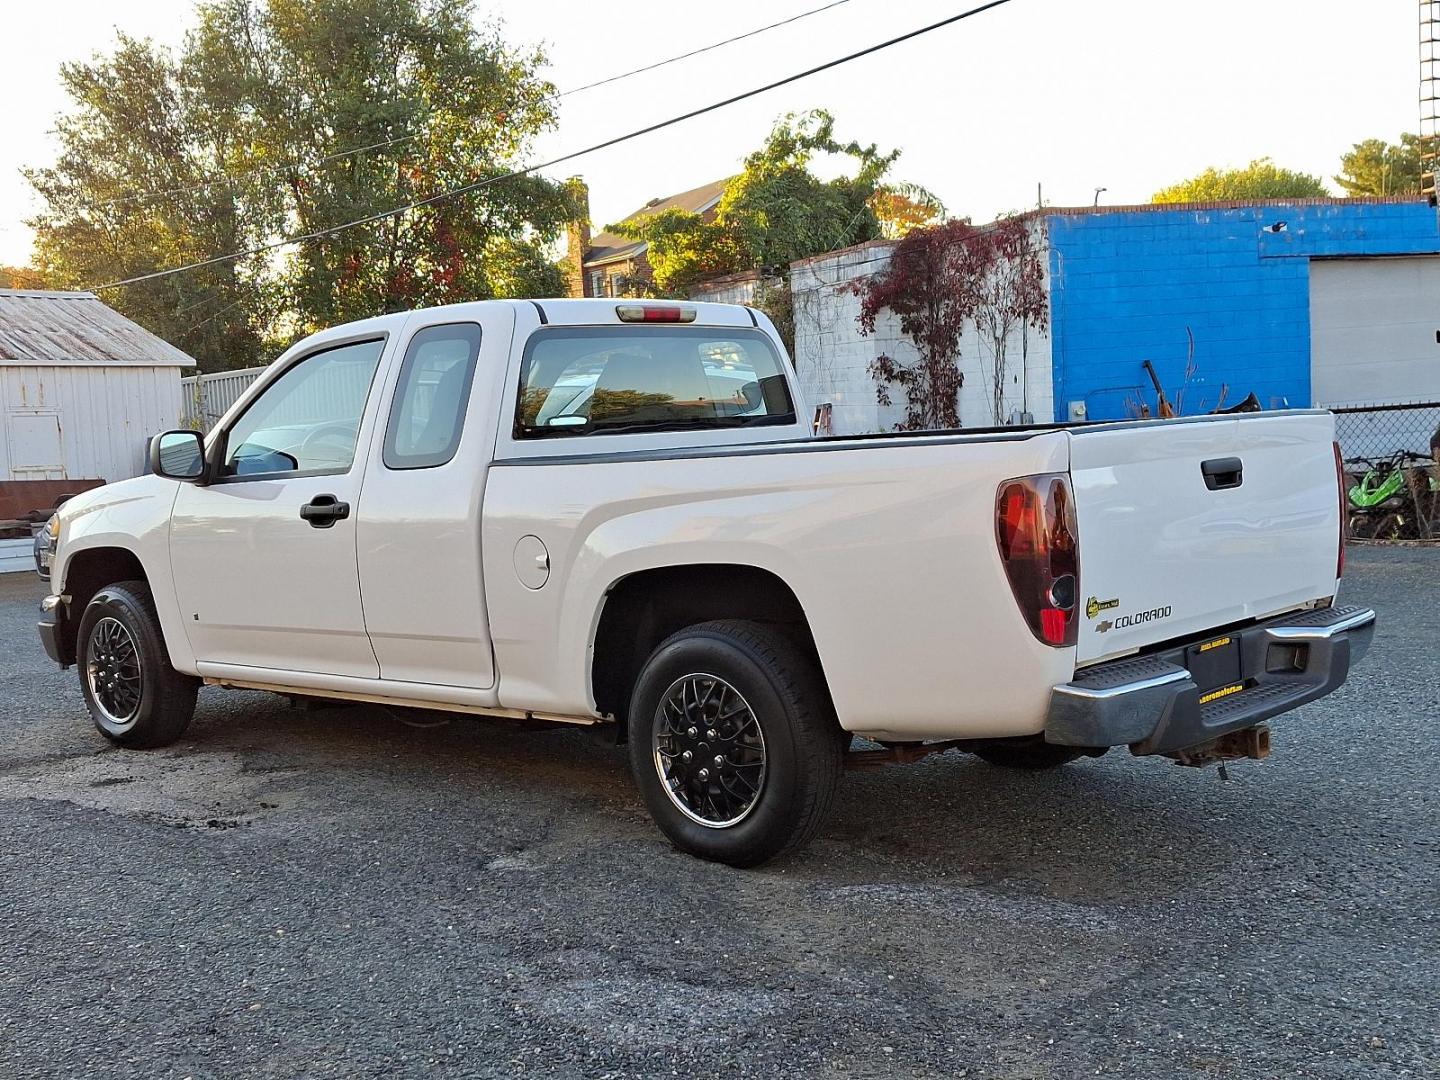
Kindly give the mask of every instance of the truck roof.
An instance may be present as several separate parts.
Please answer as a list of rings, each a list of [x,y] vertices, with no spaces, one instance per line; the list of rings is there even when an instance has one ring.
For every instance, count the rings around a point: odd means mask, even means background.
[[[613,324],[621,322],[616,310],[623,306],[671,306],[682,305],[696,310],[694,322],[698,324],[726,326],[757,326],[758,321],[749,308],[740,305],[719,303],[670,300],[650,300],[631,298],[556,298],[550,299],[497,301],[516,306],[533,305],[543,312],[542,321],[559,325],[576,325]]]
[[[695,309],[696,315],[689,325],[729,327],[759,327],[768,331],[773,328],[765,315],[745,306],[719,303],[625,298],[549,298],[486,300],[413,309],[340,324],[320,330],[291,345],[284,355],[311,350],[317,346],[366,334],[398,333],[413,315],[431,313],[442,316],[441,321],[463,321],[474,316],[479,308],[506,306],[538,316],[541,323],[551,325],[623,325],[617,310],[624,306],[686,307]],[[678,325],[661,321],[658,325]]]

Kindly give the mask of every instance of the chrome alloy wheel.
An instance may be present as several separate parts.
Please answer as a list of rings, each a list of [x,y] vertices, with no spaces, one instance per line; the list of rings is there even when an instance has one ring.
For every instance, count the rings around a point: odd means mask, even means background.
[[[720,829],[734,826],[746,818],[757,803],[766,779],[766,751],[761,725],[743,696],[732,686],[714,675],[695,673],[678,678],[662,696],[654,719],[652,740],[654,763],[665,793],[682,814],[706,828]]]
[[[128,629],[118,620],[108,616],[97,621],[91,631],[87,650],[86,677],[92,699],[108,721],[118,728],[132,724],[138,714],[142,695],[142,676],[138,649]]]

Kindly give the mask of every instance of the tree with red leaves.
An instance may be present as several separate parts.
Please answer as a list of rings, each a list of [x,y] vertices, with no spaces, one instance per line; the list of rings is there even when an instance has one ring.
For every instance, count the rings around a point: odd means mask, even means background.
[[[980,231],[963,218],[933,226],[914,229],[898,242],[884,270],[852,286],[862,300],[858,320],[862,335],[875,333],[877,317],[886,309],[898,316],[901,331],[913,342],[918,357],[909,362],[885,355],[877,356],[869,365],[869,374],[875,379],[878,404],[891,406],[891,387],[898,387],[905,395],[905,416],[897,430],[920,430],[959,427],[959,395],[964,379],[959,366],[960,342],[966,322],[970,320],[986,259]]]
[[[1004,396],[1008,371],[1008,354],[1012,336],[1017,330],[1021,332],[1022,365],[1028,350],[1028,330],[1044,331],[1048,324],[1048,300],[1040,246],[1036,243],[1038,226],[1027,214],[1000,219],[985,230],[984,252],[988,265],[979,279],[972,318],[976,326],[983,349],[990,353],[990,373],[991,409],[994,425],[1004,424]]]
[[[1021,214],[978,229],[963,218],[913,230],[896,245],[884,270],[851,286],[862,302],[858,321],[862,334],[874,334],[878,316],[887,309],[898,317],[901,331],[913,343],[918,357],[908,362],[883,354],[869,363],[879,405],[891,406],[891,389],[897,387],[905,394],[905,415],[897,430],[929,430],[959,427],[959,395],[965,379],[960,366],[961,342],[967,323],[973,323],[991,359],[991,409],[995,424],[1001,423],[1010,337],[1016,329],[1045,329],[1048,313],[1042,265],[1030,218]]]

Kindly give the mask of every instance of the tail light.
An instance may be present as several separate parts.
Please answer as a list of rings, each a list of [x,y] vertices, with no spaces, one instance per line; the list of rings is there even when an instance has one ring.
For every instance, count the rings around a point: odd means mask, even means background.
[[[999,553],[1016,602],[1035,636],[1043,643],[1056,647],[1072,646],[1077,642],[1078,556],[1078,532],[1069,477],[1063,473],[1047,473],[1007,480],[1001,485],[997,497],[996,522]]]
[[[621,322],[665,322],[688,323],[696,319],[696,308],[691,305],[665,304],[633,304],[616,306],[616,313]]]
[[[1334,440],[1333,445],[1337,482],[1339,515],[1337,569],[1336,574],[1337,580],[1343,576],[1347,533],[1347,513],[1348,505],[1346,480],[1340,444]]]

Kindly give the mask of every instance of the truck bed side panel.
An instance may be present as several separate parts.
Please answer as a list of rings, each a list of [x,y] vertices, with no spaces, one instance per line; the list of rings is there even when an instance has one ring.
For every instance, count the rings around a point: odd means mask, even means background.
[[[903,737],[1030,734],[1043,727],[1051,686],[1071,676],[1074,650],[1046,648],[1032,636],[1019,615],[998,558],[993,528],[997,485],[1008,476],[1066,469],[1067,436],[1055,431],[1019,439],[865,444],[861,450],[830,443],[802,451],[627,459],[623,453],[585,463],[501,462],[493,466],[485,498],[485,572],[503,705],[560,713],[592,711],[589,668],[593,637],[607,590],[626,576],[650,568],[686,564],[743,564],[771,571],[792,588],[808,618],[843,727]],[[527,534],[543,539],[553,568],[543,589],[526,589],[518,580],[512,553]]]

